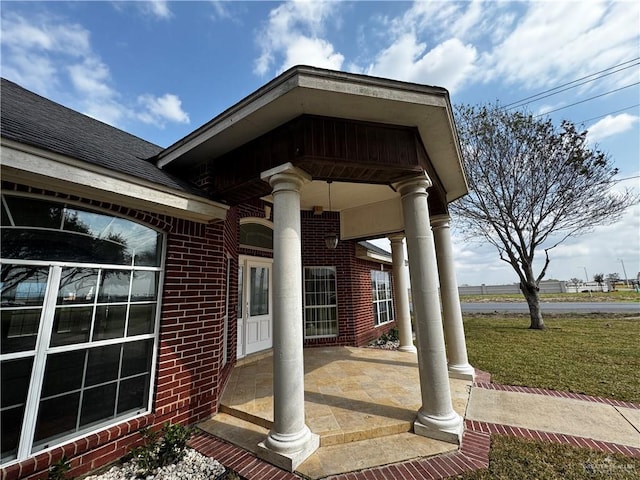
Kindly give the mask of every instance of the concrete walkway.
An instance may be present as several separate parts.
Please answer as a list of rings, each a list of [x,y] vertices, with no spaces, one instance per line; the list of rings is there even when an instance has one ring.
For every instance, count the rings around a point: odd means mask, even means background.
[[[474,421],[490,423],[586,438],[633,447],[640,447],[640,409],[610,405],[605,403],[511,391],[488,390],[483,388],[474,387],[471,392],[469,404],[465,419]]]
[[[444,478],[487,466],[491,434],[509,435],[571,445],[640,458],[640,405],[584,395],[531,388],[492,384],[488,373],[478,372],[474,384],[451,380],[456,411],[465,416],[465,432],[460,447],[422,438],[410,432],[410,418],[419,406],[419,390],[415,388],[417,380],[417,367],[414,354],[372,349],[337,347],[305,350],[305,383],[308,425],[324,439],[319,450],[300,469],[299,474],[285,472],[262,461],[255,456],[254,444],[265,436],[271,423],[270,356],[259,358],[257,362],[236,366],[223,396],[222,412],[200,426],[202,432],[191,441],[192,446],[205,454],[212,456],[248,480],[290,480],[302,478],[348,480]],[[380,385],[390,379],[385,388]]]

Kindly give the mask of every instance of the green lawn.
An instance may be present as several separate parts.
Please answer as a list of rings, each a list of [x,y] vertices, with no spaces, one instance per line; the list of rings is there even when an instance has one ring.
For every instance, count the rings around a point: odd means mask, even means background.
[[[470,364],[491,373],[493,382],[561,390],[640,403],[640,319],[625,318],[619,315],[545,315],[546,331],[530,330],[528,315],[465,315],[465,327]],[[534,480],[615,479],[619,480],[640,478],[640,460],[563,445],[492,435],[488,469],[471,472],[455,478],[467,480],[511,479]]]
[[[493,381],[498,383],[560,390],[640,403],[640,319],[626,318],[619,315],[598,314],[594,315],[545,315],[546,331],[529,330],[529,315],[465,315],[465,329],[470,363],[475,367],[491,373]]]
[[[566,445],[561,445],[503,436],[495,435],[491,437],[491,449],[489,457],[489,468],[468,473],[453,478],[468,480],[544,480],[581,480],[585,479],[610,480],[630,480],[640,478],[640,459],[626,457],[618,454],[614,455]]]

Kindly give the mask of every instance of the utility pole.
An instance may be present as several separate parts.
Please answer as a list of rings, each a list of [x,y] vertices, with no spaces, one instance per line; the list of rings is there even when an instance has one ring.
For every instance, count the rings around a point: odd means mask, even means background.
[[[587,271],[586,266],[583,267],[584,270],[586,282],[589,282],[589,279]]]
[[[618,260],[621,262],[621,263],[625,279],[625,286],[629,287],[628,286],[628,280],[626,271],[623,260],[621,259]]]

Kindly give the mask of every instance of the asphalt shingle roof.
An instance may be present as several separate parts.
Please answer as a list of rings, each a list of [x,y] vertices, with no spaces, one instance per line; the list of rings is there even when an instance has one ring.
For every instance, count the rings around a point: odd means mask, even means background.
[[[0,120],[2,137],[70,157],[82,161],[146,180],[173,189],[206,197],[205,193],[194,186],[156,167],[153,159],[163,148],[63,106],[30,91],[2,77],[0,92]]]

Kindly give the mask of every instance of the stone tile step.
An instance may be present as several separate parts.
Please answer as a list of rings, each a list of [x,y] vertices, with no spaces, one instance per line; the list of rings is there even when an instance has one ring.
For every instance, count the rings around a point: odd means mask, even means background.
[[[402,462],[418,458],[428,457],[452,451],[456,451],[458,447],[452,444],[418,436],[412,433],[404,433],[397,434],[340,444],[321,447],[296,469],[296,473],[312,479],[324,478],[328,476],[335,475]]]
[[[197,425],[198,428],[212,435],[252,453],[255,455],[258,451],[258,444],[265,439],[269,431],[269,429],[262,426],[226,413],[218,413],[217,415]]]
[[[317,479],[349,472],[421,458],[428,457],[457,450],[457,446],[449,443],[418,436],[408,432],[404,432],[334,444],[323,445],[295,470],[296,472],[310,479]],[[219,413],[214,417],[199,424],[199,429],[257,455],[257,445],[268,435],[268,429],[225,413]]]
[[[228,415],[257,425],[267,429],[271,429],[273,425],[273,422],[259,415],[253,414],[243,409],[235,408],[232,406],[221,404],[219,408],[220,412]],[[215,415],[217,416],[212,418],[216,418],[220,415]]]
[[[323,422],[323,417],[313,417],[307,419],[307,423],[312,432],[320,436],[321,447],[378,438],[401,433],[413,432],[413,423],[408,421],[393,420],[372,415],[368,415],[348,426],[338,426],[336,420]],[[220,404],[220,412],[235,418],[264,428],[268,430],[272,428],[273,422],[263,416],[250,413],[247,409],[238,408],[228,405]],[[224,422],[226,417],[220,417],[219,421]],[[218,415],[212,419],[218,419]]]

